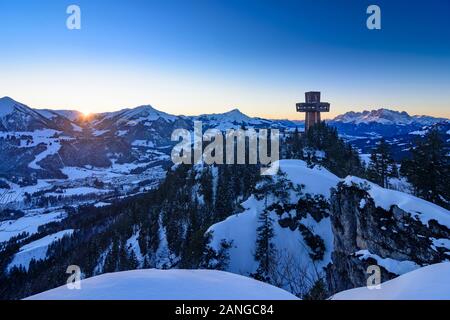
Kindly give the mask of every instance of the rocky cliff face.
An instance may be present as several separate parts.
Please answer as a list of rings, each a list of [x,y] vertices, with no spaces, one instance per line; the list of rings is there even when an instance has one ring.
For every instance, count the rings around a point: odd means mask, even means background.
[[[273,183],[269,189],[271,194],[269,201],[259,200],[257,194],[241,204],[245,210],[210,227],[211,239],[209,246],[219,256],[223,250],[222,240],[232,244],[228,250],[228,258],[225,270],[249,276],[253,275],[259,264],[254,258],[258,236],[257,230],[261,223],[259,218],[262,212],[268,212],[272,220],[273,234],[271,242],[276,253],[275,269],[282,275],[290,268],[288,273],[298,273],[297,277],[281,283],[273,281],[274,277],[270,278],[271,283],[282,287],[303,298],[318,280],[325,282],[326,289],[322,296],[329,296],[337,292],[358,287],[364,287],[373,272],[368,273],[368,266],[379,266],[381,283],[425,266],[445,261],[450,259],[450,211],[406,193],[383,188],[366,180],[355,177],[340,179],[319,166],[309,167],[305,162],[294,160],[280,160],[280,170],[285,173],[284,180],[298,186],[302,185],[300,194],[295,193],[293,187],[285,183]],[[291,257],[286,266],[279,253]],[[307,284],[299,290],[291,289],[302,282]],[[281,201],[280,195],[287,192],[289,200]]]
[[[331,208],[331,219],[334,241],[334,247],[332,255],[332,262],[326,270],[328,289],[332,293],[356,287],[366,286],[368,275],[367,270],[369,265],[380,265],[382,282],[389,280],[403,273],[419,267],[444,261],[450,257],[449,252],[445,245],[450,237],[450,229],[433,218],[424,224],[422,220],[394,204],[387,210],[377,205],[367,190],[361,185],[341,183],[332,192],[330,200]]]

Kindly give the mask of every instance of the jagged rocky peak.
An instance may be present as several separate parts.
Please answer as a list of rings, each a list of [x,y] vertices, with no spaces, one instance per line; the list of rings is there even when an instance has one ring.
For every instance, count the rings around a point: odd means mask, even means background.
[[[410,116],[406,111],[400,111],[392,110],[384,108],[380,108],[375,110],[358,112],[351,111],[338,116],[332,120],[336,122],[359,124],[363,123],[365,124],[374,123],[390,125],[404,125],[416,123],[418,124],[427,125],[439,122],[445,119],[431,117],[429,116]]]
[[[338,121],[348,123],[365,123],[376,122],[384,124],[410,123],[412,120],[408,113],[404,111],[401,112],[382,108],[370,111],[366,110],[361,112],[348,112],[342,115],[337,116],[333,121]]]

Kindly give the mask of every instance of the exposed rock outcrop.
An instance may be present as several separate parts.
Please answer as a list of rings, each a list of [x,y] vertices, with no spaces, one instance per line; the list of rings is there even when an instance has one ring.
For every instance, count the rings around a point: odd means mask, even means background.
[[[395,205],[391,205],[388,211],[376,205],[374,200],[362,185],[340,183],[332,192],[330,201],[331,205],[331,218],[334,240],[334,250],[332,254],[333,263],[327,267],[327,283],[330,294],[351,288],[365,286],[368,278],[367,267],[371,265],[379,265],[381,270],[381,277],[382,283],[399,275],[395,268],[388,268],[393,264],[402,265],[406,264],[419,267],[444,261],[449,258],[448,251],[445,247],[438,247],[434,244],[436,239],[450,239],[450,230],[435,220],[429,220],[427,226],[419,219]],[[360,254],[364,250],[369,256]],[[389,261],[385,265],[379,261]]]

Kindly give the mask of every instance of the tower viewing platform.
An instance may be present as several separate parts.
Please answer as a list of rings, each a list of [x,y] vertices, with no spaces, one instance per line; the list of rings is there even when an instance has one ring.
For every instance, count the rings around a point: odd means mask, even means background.
[[[316,91],[305,92],[305,103],[297,103],[296,106],[297,112],[305,112],[305,132],[309,130],[314,124],[320,123],[321,119],[320,112],[330,112],[330,104],[325,102],[321,102],[321,93]]]

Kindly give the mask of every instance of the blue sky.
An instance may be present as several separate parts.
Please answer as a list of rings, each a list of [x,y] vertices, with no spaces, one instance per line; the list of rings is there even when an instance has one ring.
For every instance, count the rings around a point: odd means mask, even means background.
[[[126,1],[86,0],[14,0],[0,0],[0,96],[7,95],[35,107],[68,108],[91,112],[107,111],[144,104],[151,104],[158,109],[175,114],[191,114],[223,112],[236,107],[247,114],[275,118],[301,118],[295,111],[295,103],[304,100],[304,91],[320,90],[325,101],[332,102],[330,117],[348,111],[383,107],[406,111],[410,113],[450,117],[450,2],[446,0],[410,1],[349,0],[343,1],[194,0],[130,0]],[[366,29],[366,9],[372,3],[381,7],[382,30]],[[80,5],[82,30],[66,29],[66,7],[72,4]]]

